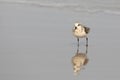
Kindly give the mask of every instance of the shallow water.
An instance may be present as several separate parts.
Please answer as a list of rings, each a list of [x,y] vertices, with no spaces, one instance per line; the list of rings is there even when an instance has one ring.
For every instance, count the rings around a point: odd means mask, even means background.
[[[49,8],[25,5],[17,4],[1,3],[0,6],[0,38],[1,36],[0,43],[0,79],[3,80],[38,80],[42,79],[47,80],[47,79],[60,80],[66,79],[67,80],[76,80],[80,79],[87,80],[111,80],[116,79],[114,80],[119,80],[120,72],[119,54],[119,46],[120,42],[119,31],[119,25],[120,17],[119,15],[104,13],[105,12],[97,13],[93,13],[95,14],[84,12],[79,12],[67,11],[64,9],[53,8]],[[75,55],[77,48],[77,43],[76,39],[72,36],[72,28],[75,21],[79,21],[92,29],[89,35],[89,41],[88,52],[87,56],[89,59],[89,63],[86,65],[84,70],[80,71],[80,73],[78,76],[74,76],[72,63],[71,62],[72,57]],[[80,52],[85,52],[85,43],[84,39],[81,39],[80,44]]]

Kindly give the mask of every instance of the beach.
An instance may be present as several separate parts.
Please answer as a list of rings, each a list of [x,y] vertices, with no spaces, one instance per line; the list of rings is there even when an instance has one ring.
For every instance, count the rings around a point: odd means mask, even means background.
[[[0,2],[0,66],[0,80],[50,80],[79,80],[114,80],[112,79],[119,80],[120,78],[120,64],[118,61],[120,60],[119,56],[120,56],[119,52],[120,36],[119,38],[120,31],[119,33],[120,28],[119,26],[120,16],[119,12],[116,13],[117,9],[115,12],[97,11],[88,11],[84,10],[80,11],[78,9],[76,10],[70,10],[74,7],[62,7],[57,5],[57,7],[49,5],[45,6],[38,5],[32,4],[14,3]],[[77,46],[77,41],[75,37],[73,36],[72,31],[75,22],[79,22],[90,28],[90,33],[88,36],[89,40],[88,47],[88,53],[87,55],[89,59],[89,61],[84,70],[82,70],[78,76],[74,76],[73,73],[73,69],[71,61],[71,58],[76,54]],[[85,52],[85,40],[81,38],[80,43],[80,50],[81,52]]]

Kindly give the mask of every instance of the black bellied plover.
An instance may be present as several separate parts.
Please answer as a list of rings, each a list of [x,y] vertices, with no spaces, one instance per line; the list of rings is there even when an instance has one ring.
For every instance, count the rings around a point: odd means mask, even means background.
[[[87,34],[88,34],[90,30],[91,29],[79,23],[75,23],[74,26],[73,31],[73,35],[77,38],[78,44],[79,47],[79,38],[86,38],[86,45],[88,45],[88,39]]]

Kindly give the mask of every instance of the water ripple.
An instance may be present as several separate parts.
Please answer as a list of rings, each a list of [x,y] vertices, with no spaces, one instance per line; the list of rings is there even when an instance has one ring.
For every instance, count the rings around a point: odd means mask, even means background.
[[[8,0],[10,1],[6,0],[0,0],[0,3],[5,3],[20,4],[24,4],[28,5],[41,7],[50,8],[64,9],[69,10],[76,12],[82,12],[80,11],[84,12],[93,13],[97,13],[101,12],[113,14],[120,15],[120,5],[117,4],[120,3],[120,1],[118,1],[118,3],[114,1],[114,2],[115,3],[111,2],[106,3],[106,1],[103,2],[98,4],[98,2],[96,3],[92,3],[91,1],[90,4],[88,0],[88,2],[83,2],[85,1],[78,3],[68,3],[64,2],[66,3],[56,2],[41,2],[38,0],[37,1],[35,0],[36,1],[30,0]]]

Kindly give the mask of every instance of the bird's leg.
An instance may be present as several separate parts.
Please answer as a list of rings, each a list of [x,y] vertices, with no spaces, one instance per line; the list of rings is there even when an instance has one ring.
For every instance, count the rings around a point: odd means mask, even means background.
[[[77,38],[78,46],[79,49],[79,38]]]
[[[79,52],[79,42],[78,40],[77,51],[77,55]]]
[[[88,45],[86,45],[86,55],[88,52]]]
[[[88,37],[86,37],[86,46],[88,46]]]

